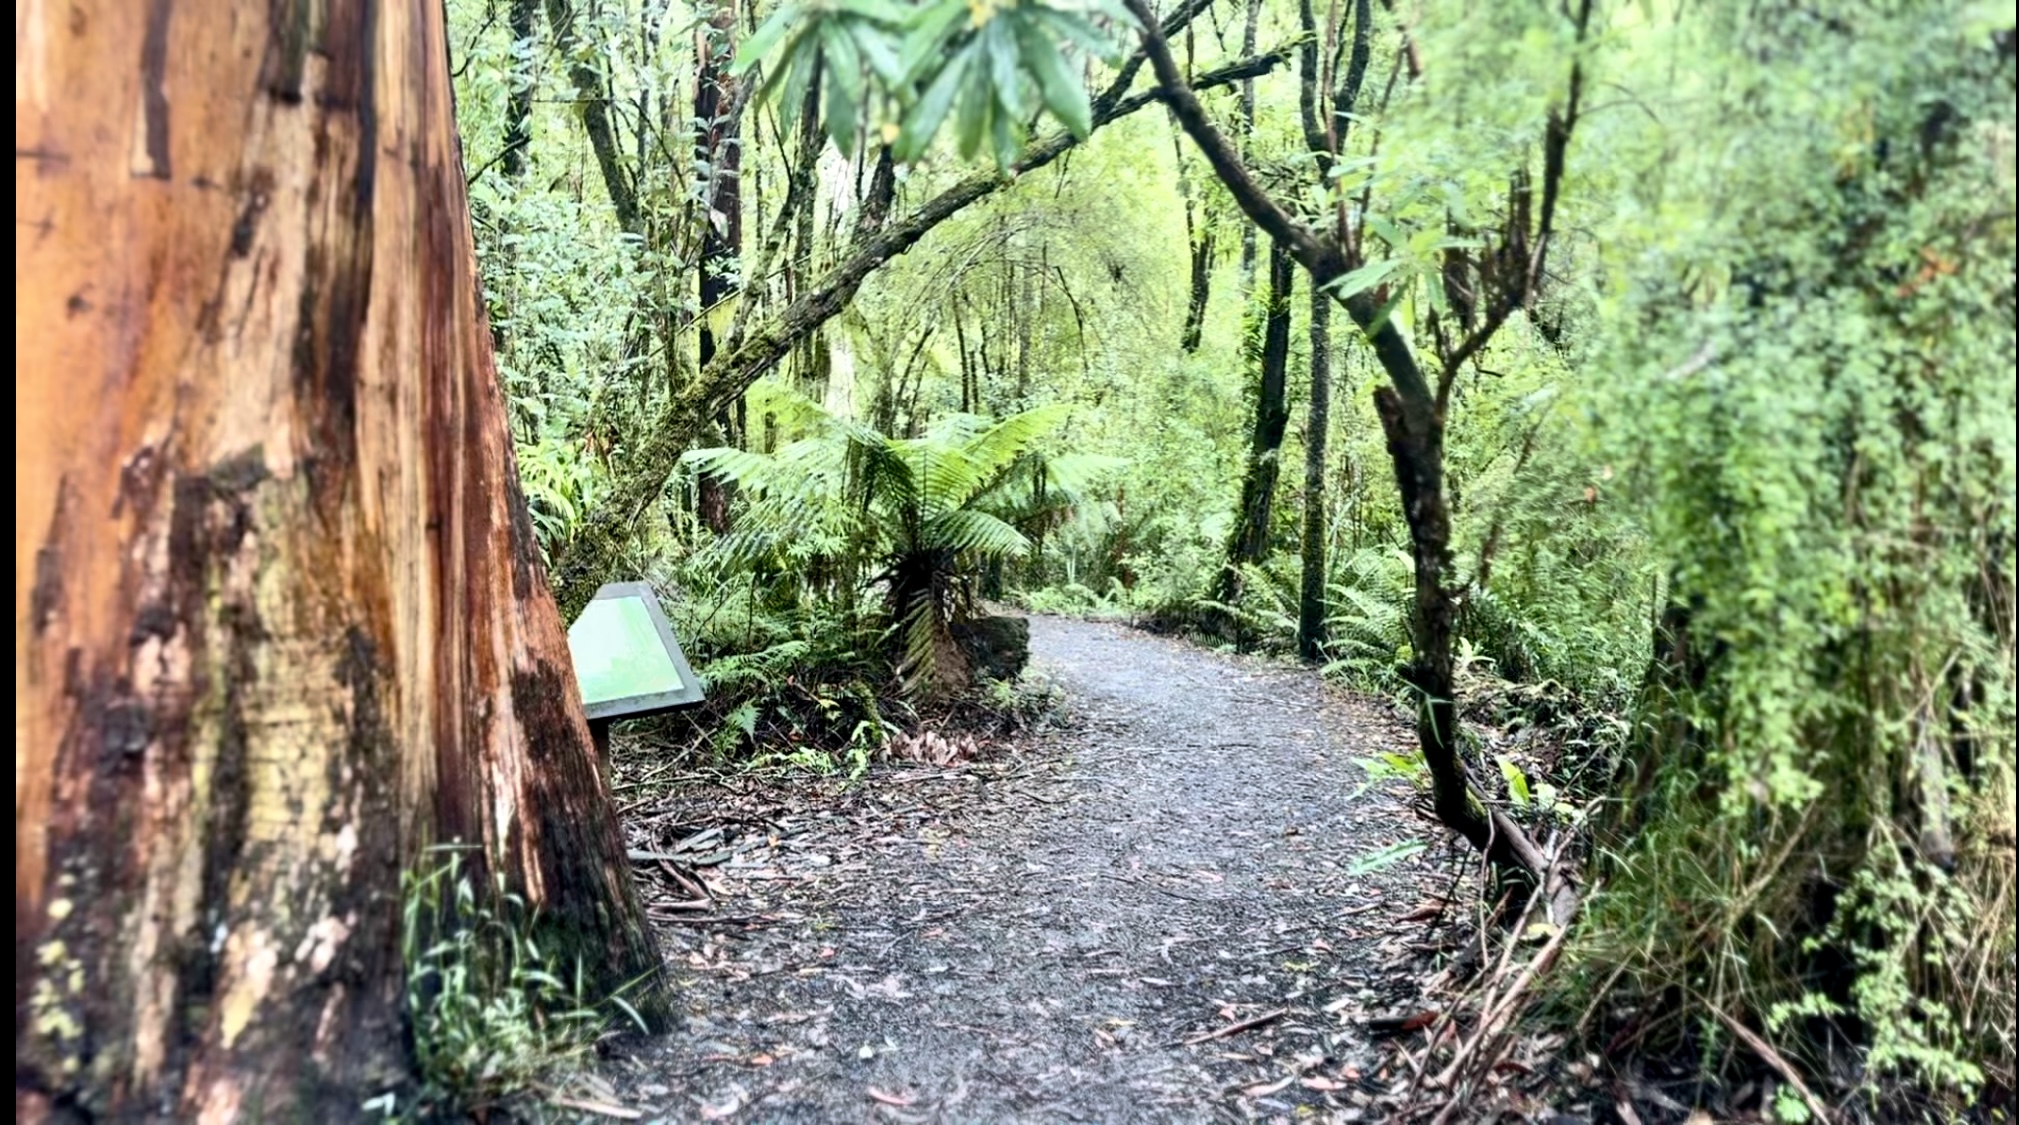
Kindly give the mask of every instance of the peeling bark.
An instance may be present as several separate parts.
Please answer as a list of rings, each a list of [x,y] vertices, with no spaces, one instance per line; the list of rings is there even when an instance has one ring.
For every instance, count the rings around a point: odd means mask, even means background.
[[[17,21],[17,145],[55,157],[17,163],[17,211],[37,224],[17,245],[17,1117],[208,1120],[354,1117],[360,1097],[402,1083],[407,1071],[401,1010],[400,875],[434,841],[471,841],[613,986],[657,967],[632,891],[605,779],[599,774],[518,483],[477,285],[439,5],[358,3],[190,6],[23,8]]]

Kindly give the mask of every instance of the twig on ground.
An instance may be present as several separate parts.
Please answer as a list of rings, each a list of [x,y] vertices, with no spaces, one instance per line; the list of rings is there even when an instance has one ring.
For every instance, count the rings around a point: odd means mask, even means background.
[[[1288,1008],[1279,1008],[1205,1032],[1166,1045],[1167,1047],[1184,1046],[1194,1046],[1207,1042],[1228,1037],[1278,1020],[1288,1013]]]

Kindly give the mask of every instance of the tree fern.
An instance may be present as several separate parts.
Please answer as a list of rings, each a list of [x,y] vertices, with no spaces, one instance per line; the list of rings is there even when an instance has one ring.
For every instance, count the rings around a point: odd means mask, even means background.
[[[769,454],[737,449],[705,449],[687,455],[690,465],[736,485],[744,500],[733,529],[712,548],[735,565],[797,570],[824,564],[839,572],[848,597],[878,586],[906,689],[930,696],[959,688],[968,680],[967,659],[953,639],[953,625],[970,611],[981,566],[1026,555],[1032,543],[1015,521],[1053,510],[1102,467],[1096,458],[1047,462],[1031,446],[1065,420],[1064,407],[1046,406],[994,422],[971,416],[954,416],[921,438],[893,438],[795,399],[788,415],[807,434]],[[1035,479],[1034,502],[1016,505],[1013,481]]]

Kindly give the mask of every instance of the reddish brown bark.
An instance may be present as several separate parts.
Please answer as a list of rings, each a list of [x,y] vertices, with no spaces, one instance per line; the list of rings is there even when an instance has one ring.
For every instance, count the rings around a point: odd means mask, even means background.
[[[17,8],[17,1025],[17,1118],[340,1119],[403,1075],[399,877],[434,841],[469,840],[613,983],[657,965],[628,882],[614,811],[577,703],[563,634],[525,514],[478,294],[439,4],[334,0],[326,5],[45,4]]]

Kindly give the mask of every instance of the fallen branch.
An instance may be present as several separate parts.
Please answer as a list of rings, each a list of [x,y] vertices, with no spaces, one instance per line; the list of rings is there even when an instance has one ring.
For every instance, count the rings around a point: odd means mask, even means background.
[[[1780,1075],[1800,1096],[1811,1113],[1821,1125],[1827,1125],[1832,1119],[1826,1107],[1804,1082],[1796,1068],[1770,1044],[1745,1025],[1706,999],[1705,1006],[1743,1043]]]
[[[1439,1125],[1448,1120],[1466,1099],[1459,1096],[1457,1086],[1466,1063],[1477,1055],[1482,1062],[1482,1070],[1490,1069],[1498,1056],[1488,1051],[1511,1022],[1518,1008],[1525,1005],[1525,996],[1533,981],[1552,964],[1568,933],[1567,927],[1558,926],[1546,944],[1499,997],[1488,1005],[1475,1035],[1460,1044],[1446,1069],[1429,1081],[1435,1087],[1452,1091],[1452,1095],[1432,1124]],[[1509,940],[1520,940],[1518,934]]]
[[[1166,1045],[1167,1047],[1184,1046],[1194,1046],[1211,1041],[1225,1038],[1268,1024],[1285,1016],[1288,1012],[1288,1008],[1280,1008],[1243,1020]]]

